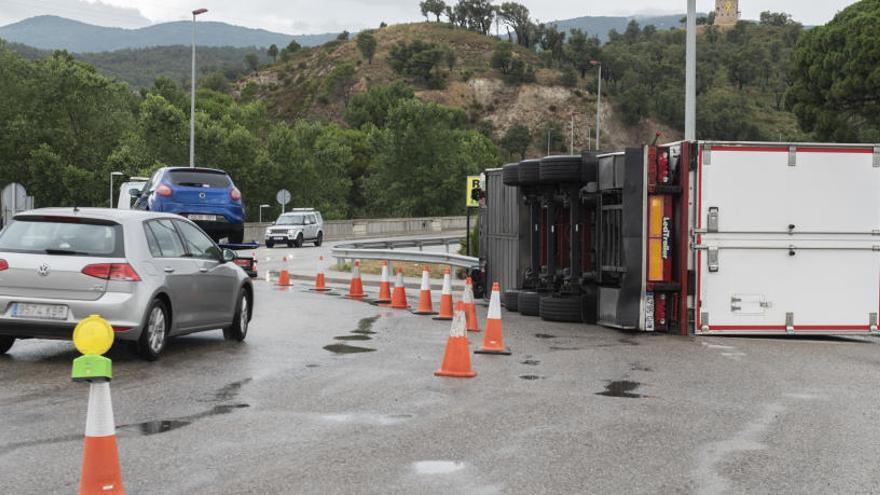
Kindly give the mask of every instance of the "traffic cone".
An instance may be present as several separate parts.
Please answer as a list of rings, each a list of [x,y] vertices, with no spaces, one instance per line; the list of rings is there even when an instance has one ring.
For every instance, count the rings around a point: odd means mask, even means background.
[[[391,290],[388,271],[388,261],[383,261],[379,291],[379,295],[376,301],[378,303],[387,304],[392,302]]]
[[[432,298],[430,287],[430,277],[428,268],[426,264],[423,268],[418,309],[412,313],[414,314],[421,315],[434,315],[438,313],[433,311]]]
[[[475,351],[475,353],[482,354],[492,354],[511,355],[510,351],[504,347],[503,343],[500,296],[500,284],[496,282],[493,284],[487,317],[486,330],[481,348]]]
[[[287,269],[282,269],[280,273],[279,278],[277,284],[280,287],[288,287],[292,285],[289,278],[289,273]]]
[[[352,269],[352,277],[348,294],[344,297],[351,299],[362,299],[366,296],[364,292],[360,272],[360,261],[356,260]]]
[[[407,300],[403,278],[402,269],[398,267],[397,272],[397,276],[392,297],[391,308],[398,309],[407,309],[409,306]]]
[[[471,278],[469,276],[466,280],[464,290],[462,301],[464,304],[467,322],[467,331],[478,332],[480,331],[477,318]]]
[[[451,272],[448,266],[445,270],[443,283],[440,300],[440,308],[439,315],[433,318],[435,320],[452,320],[454,316],[453,313],[453,303],[451,285]]]
[[[316,278],[315,281],[315,286],[312,291],[322,292],[326,292],[332,289],[327,288],[325,284],[325,275],[323,271],[323,256],[320,256],[319,259]]]
[[[116,438],[109,381],[91,382],[90,387],[83,455],[82,473],[80,482],[79,495],[117,494],[124,495]]]
[[[434,372],[435,376],[440,376],[470,378],[477,374],[472,370],[469,349],[469,342],[465,332],[466,317],[463,303],[459,302],[456,308],[455,315],[452,321],[450,333],[447,343],[443,360],[440,369]]]

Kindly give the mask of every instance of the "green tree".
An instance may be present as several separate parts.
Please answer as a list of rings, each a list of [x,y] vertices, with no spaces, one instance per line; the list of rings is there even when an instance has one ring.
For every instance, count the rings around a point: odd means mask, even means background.
[[[520,160],[524,160],[527,152],[532,142],[532,136],[528,127],[524,124],[520,123],[516,123],[509,128],[500,141],[500,147],[511,156],[518,156]]]
[[[534,29],[533,24],[530,18],[530,13],[528,8],[521,4],[513,2],[503,2],[498,10],[498,17],[515,33],[517,44],[527,48],[531,48],[533,44],[533,37]]]
[[[391,110],[404,100],[415,98],[412,88],[400,81],[396,81],[390,84],[371,87],[364,93],[354,95],[347,106],[344,117],[347,123],[354,128],[361,128],[368,124],[381,128],[385,127],[387,117]]]
[[[808,131],[815,132],[820,139],[847,141],[880,140],[880,30],[877,25],[880,20],[880,0],[864,0],[855,3],[840,12],[828,24],[810,29],[803,34],[793,53],[793,85],[786,97],[787,105],[796,115],[802,127]]]
[[[392,46],[387,60],[392,69],[398,74],[415,77],[432,88],[442,88],[445,83],[445,75],[435,70],[441,63],[445,56],[445,47],[417,39],[408,45],[404,40],[399,42]]]
[[[377,47],[377,41],[372,30],[366,30],[359,33],[356,38],[356,44],[363,57],[368,60],[368,63],[371,64]]]
[[[213,72],[205,76],[203,76],[199,82],[200,87],[223,93],[227,93],[229,90],[229,84],[223,74],[219,72]]]
[[[279,52],[279,50],[276,44],[271,44],[267,51],[268,56],[272,58],[273,59],[273,63],[276,63]]]
[[[566,151],[567,149],[565,138],[562,125],[557,119],[549,119],[543,126],[539,141],[541,144],[539,148],[543,151],[546,148],[549,153],[560,152]]]
[[[259,57],[254,53],[250,53],[245,56],[245,62],[247,67],[250,72],[256,72],[259,68],[260,63],[259,62]]]
[[[350,34],[348,31],[344,30],[344,31],[338,34],[336,40],[339,41],[345,41],[349,40]]]
[[[425,0],[419,3],[422,15],[427,19],[428,19],[429,14],[433,14],[438,22],[440,21],[440,16],[445,12],[446,8],[446,3],[442,0]]]

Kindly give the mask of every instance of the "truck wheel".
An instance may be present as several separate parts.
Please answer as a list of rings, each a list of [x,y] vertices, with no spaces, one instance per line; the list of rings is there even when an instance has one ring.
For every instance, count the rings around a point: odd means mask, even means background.
[[[510,186],[519,186],[519,163],[510,163],[503,166],[502,171],[502,180],[503,184]]]
[[[522,291],[518,293],[517,306],[520,313],[526,316],[538,316],[539,314],[540,294],[532,291]]]
[[[230,244],[240,244],[243,242],[244,234],[243,230],[238,231],[233,231],[229,233],[228,237]]]
[[[0,336],[0,355],[5,354],[11,348],[15,341],[15,337],[7,336]]]
[[[516,290],[508,290],[503,293],[502,301],[503,301],[505,308],[509,311],[515,312],[518,311],[518,297],[520,291]]]
[[[531,160],[525,160],[520,162],[518,168],[518,177],[519,185],[537,185],[539,182],[539,172],[540,160],[533,159]]]
[[[585,293],[582,297],[582,318],[584,323],[591,324],[596,324],[598,317],[598,288],[594,286],[585,287]]]
[[[581,181],[582,170],[582,160],[580,156],[550,156],[541,160],[539,170],[539,183],[544,184],[567,183],[577,183]]]
[[[274,247],[274,243],[271,241],[266,241],[265,244],[266,247],[270,249]]]
[[[582,309],[583,302],[581,296],[554,296],[546,296],[541,298],[539,312],[541,318],[548,321],[571,322],[583,322]]]
[[[223,329],[224,340],[241,342],[245,340],[251,315],[251,305],[247,290],[242,288],[239,295],[238,302],[235,313],[233,317],[233,321],[231,325]]]
[[[588,152],[583,155],[581,171],[581,182],[585,183],[596,182],[598,181],[598,152]]]
[[[322,245],[323,241],[323,232],[318,232],[318,234],[314,244],[315,247],[319,247]]]

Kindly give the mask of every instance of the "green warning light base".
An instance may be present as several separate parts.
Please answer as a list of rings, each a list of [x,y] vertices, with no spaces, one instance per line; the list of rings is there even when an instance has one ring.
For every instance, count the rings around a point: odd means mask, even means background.
[[[96,381],[110,381],[112,378],[112,361],[108,358],[97,355],[83,355],[73,361],[72,377],[73,381],[83,381],[87,382]]]

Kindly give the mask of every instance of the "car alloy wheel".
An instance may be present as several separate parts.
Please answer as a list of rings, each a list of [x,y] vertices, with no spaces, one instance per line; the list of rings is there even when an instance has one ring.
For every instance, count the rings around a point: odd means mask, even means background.
[[[157,306],[152,308],[147,328],[148,336],[148,344],[151,351],[156,354],[159,354],[164,347],[166,331],[166,321],[164,312],[161,307]]]
[[[242,336],[242,340],[246,336],[248,328],[249,320],[249,304],[247,296],[243,296],[241,299],[240,308],[240,316],[239,314],[240,322],[240,332]]]

